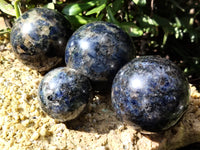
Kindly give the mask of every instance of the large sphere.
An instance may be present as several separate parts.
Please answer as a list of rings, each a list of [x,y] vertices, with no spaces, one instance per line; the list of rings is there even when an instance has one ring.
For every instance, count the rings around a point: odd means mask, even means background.
[[[11,44],[13,48],[15,54],[17,58],[21,60],[24,64],[30,67],[39,71],[46,71],[54,67],[60,63],[64,60],[64,56],[66,44],[68,40],[72,33],[70,29],[70,25],[63,15],[53,10],[45,8],[34,8],[24,13],[20,17],[15,23],[12,29],[11,34]]]
[[[45,112],[50,116],[55,119],[59,121],[63,121],[71,120],[77,117],[84,109],[88,103],[91,98],[92,95],[90,82],[87,77],[78,73],[78,72],[72,69],[63,67],[61,67],[53,70],[46,74],[42,80],[39,86],[39,93],[38,91],[40,105],[44,112]]]
[[[143,130],[150,131],[159,131],[167,129],[172,126],[176,124],[178,120],[182,117],[188,106],[189,100],[189,86],[188,82],[184,76],[182,72],[175,64],[168,60],[160,57],[152,56],[145,56],[138,58],[134,59],[122,68],[117,74],[113,82],[112,89],[112,102],[115,110],[120,118],[124,121],[130,122],[136,125],[136,127],[142,128]]]
[[[111,23],[103,22],[94,22],[85,25],[81,27],[73,34],[69,40],[66,48],[65,57],[66,65],[77,70],[83,74],[89,77],[93,81],[102,82],[112,81],[112,80],[117,72],[122,66],[133,58],[133,44],[131,38],[121,29],[115,25]]]

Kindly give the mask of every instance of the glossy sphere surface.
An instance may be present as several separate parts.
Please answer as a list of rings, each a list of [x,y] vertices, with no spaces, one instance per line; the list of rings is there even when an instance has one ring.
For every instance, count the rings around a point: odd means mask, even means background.
[[[69,40],[66,49],[65,56],[66,66],[79,70],[83,74],[89,77],[93,81],[111,81],[114,77],[118,70],[126,63],[132,59],[133,55],[133,44],[131,38],[121,29],[115,25],[110,23],[104,22],[94,22],[85,25],[81,27],[73,34]]]
[[[46,71],[52,68],[64,60],[65,50],[66,44],[68,40],[72,33],[70,29],[70,25],[63,15],[57,12],[56,11],[44,8],[35,8],[26,12],[17,20],[12,29],[11,34],[11,42],[14,52],[18,59],[19,59],[26,65],[30,67],[39,71]]]
[[[76,118],[84,109],[89,101],[92,95],[90,82],[87,77],[84,76],[75,71],[75,70],[63,67],[61,67],[53,70],[46,74],[42,80],[39,86],[39,101],[44,112],[45,112],[50,116],[55,119],[62,122]]]
[[[115,109],[119,117],[124,121],[130,122],[143,129],[147,131],[159,131],[167,129],[172,126],[175,125],[187,109],[189,101],[189,85],[187,81],[182,72],[175,64],[168,60],[160,57],[154,56],[145,56],[138,58],[134,59],[123,67],[117,74],[113,82],[112,89],[112,102]]]

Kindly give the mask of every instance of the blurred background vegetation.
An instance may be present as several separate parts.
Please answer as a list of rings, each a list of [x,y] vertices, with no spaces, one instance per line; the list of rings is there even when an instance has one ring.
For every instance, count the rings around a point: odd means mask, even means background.
[[[6,29],[0,30],[0,34],[9,33],[14,22],[19,15],[29,9],[36,7],[45,7],[56,10],[62,13],[71,24],[73,30],[75,30],[82,25],[95,21],[108,21],[116,24],[122,28],[132,37],[136,47],[137,55],[159,55],[170,59],[180,66],[188,78],[190,83],[194,84],[199,90],[200,86],[200,15],[200,0],[127,0],[80,0],[76,1],[72,0],[19,0],[12,1],[6,0],[0,0],[0,16],[3,17],[6,23],[7,27]]]

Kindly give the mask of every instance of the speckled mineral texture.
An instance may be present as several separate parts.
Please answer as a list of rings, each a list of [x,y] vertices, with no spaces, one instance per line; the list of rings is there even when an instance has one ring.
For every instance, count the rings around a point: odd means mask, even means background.
[[[75,119],[86,107],[88,103],[92,97],[92,88],[89,79],[75,70],[70,68],[64,67],[59,67],[47,73],[42,80],[39,86],[38,94],[41,107],[48,115],[57,120],[63,122],[69,120]]]
[[[114,108],[119,116],[123,121],[127,121],[133,123],[139,127],[145,130],[150,131],[158,131],[167,129],[177,123],[182,116],[186,110],[189,104],[189,84],[183,73],[179,67],[175,64],[169,60],[162,58],[158,56],[142,56],[133,60],[120,69],[114,79],[112,87],[112,101]]]
[[[69,40],[66,48],[65,57],[66,65],[71,68],[77,69],[83,74],[89,77],[94,82],[98,81],[106,82],[110,81],[111,83],[116,73],[120,68],[134,57],[134,49],[132,41],[128,34],[121,29],[117,26],[111,23],[105,22],[94,22],[85,25],[81,27],[76,31],[74,33]]]
[[[64,16],[54,10],[43,8],[34,8],[24,13],[20,17],[15,23],[12,29],[11,36],[11,42],[12,46],[17,58],[21,60],[22,62],[30,67],[39,71],[47,71],[60,63],[64,60],[65,47],[69,37],[71,36],[72,32],[70,29],[70,23],[66,20]]]
[[[88,110],[80,117],[73,121],[62,123],[58,123],[53,119],[44,114],[39,105],[37,96],[38,86],[42,78],[40,74],[34,70],[32,70],[24,65],[15,58],[13,52],[8,50],[4,51],[0,51],[0,150],[14,150],[18,149],[35,150],[43,150],[41,149],[50,150],[73,150],[71,149],[80,150],[117,150],[121,149],[134,150],[171,150],[196,142],[200,142],[200,94],[196,91],[194,87],[191,87],[191,96],[188,110],[178,124],[169,130],[166,131],[155,136],[147,136],[136,131],[131,126],[123,124],[117,120],[114,112],[109,104],[110,98],[109,100],[110,95],[107,96],[103,95],[96,95],[90,104]]]

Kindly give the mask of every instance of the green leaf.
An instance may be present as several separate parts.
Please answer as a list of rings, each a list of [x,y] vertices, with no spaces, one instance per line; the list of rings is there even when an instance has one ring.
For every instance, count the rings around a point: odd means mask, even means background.
[[[95,6],[96,5],[96,1],[88,1],[90,2],[82,3],[76,3],[70,4],[64,7],[62,11],[63,14],[71,16],[76,15],[86,10]]]
[[[73,16],[66,16],[68,15],[65,16],[67,20],[71,23],[72,27],[75,29],[82,25],[92,22],[97,21],[99,21],[99,18],[90,17],[86,17],[77,15]]]
[[[4,0],[0,0],[0,10],[5,13],[12,16],[16,16],[15,10],[13,6],[5,1]]]
[[[177,27],[181,27],[182,26],[181,22],[178,17],[175,17],[176,25]]]
[[[163,28],[168,30],[168,32],[173,32],[174,29],[173,28],[170,21],[167,19],[166,18],[155,15],[154,15],[153,19],[162,27],[163,27]]]
[[[185,9],[180,6],[177,1],[171,0],[170,0],[172,4],[173,4],[183,12],[185,12]]]
[[[90,18],[77,15],[74,17],[77,19],[78,23],[82,24],[86,24],[90,22],[96,21],[96,19],[94,18]]]
[[[106,6],[105,2],[104,4],[101,5],[87,12],[86,15],[91,15],[96,13],[99,14]]]
[[[97,17],[98,21],[102,21],[102,20],[104,16],[104,14],[101,14]]]
[[[191,43],[196,42],[197,44],[200,37],[199,33],[197,30],[195,33],[195,30],[189,29],[189,31],[188,31]],[[199,37],[198,38],[198,36],[199,36]]]
[[[55,4],[53,3],[48,3],[48,4],[44,6],[44,8],[55,9]]]
[[[115,0],[112,4],[112,11],[114,15],[123,7],[124,1],[125,0]]]
[[[153,19],[155,18],[152,18],[146,15],[142,15],[144,16],[139,17],[137,20],[139,24],[139,25],[143,30],[143,32],[149,33],[151,37],[157,36],[158,34],[158,29],[159,25],[156,20]]]
[[[9,28],[5,29],[0,30],[0,35],[3,34],[12,32],[11,31],[11,29]]]
[[[123,30],[127,32],[130,36],[134,37],[138,37],[143,35],[143,30],[139,28],[139,27],[132,23],[123,23],[120,25]]]
[[[168,36],[168,32],[165,32],[164,36],[163,37],[163,43],[161,44],[165,45],[167,41]]]
[[[155,19],[148,17],[150,16],[144,15],[142,18],[143,23],[147,23],[146,24],[154,26],[158,26],[158,22],[157,24],[156,20],[153,20]]]
[[[108,3],[107,2],[107,0],[97,0],[97,4],[98,6],[104,4]]]
[[[109,22],[111,22],[115,24],[119,25],[119,23],[115,18],[113,12],[112,12],[110,7],[109,6],[107,7],[106,8],[108,15],[107,17]]]
[[[56,1],[56,4],[60,5],[64,3],[65,2],[60,1]]]
[[[19,4],[20,0],[16,0],[14,1],[13,1],[12,5],[13,3],[14,7],[16,16],[16,18],[19,18],[22,13],[21,12],[21,8],[20,10]]]
[[[146,5],[146,0],[131,0],[137,5],[143,6]]]

